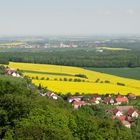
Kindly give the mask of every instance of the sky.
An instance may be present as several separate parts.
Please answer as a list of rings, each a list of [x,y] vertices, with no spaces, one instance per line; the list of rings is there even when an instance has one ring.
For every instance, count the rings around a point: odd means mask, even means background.
[[[100,35],[105,34],[103,35],[114,34],[140,34],[140,0],[0,0],[0,35],[59,35]]]

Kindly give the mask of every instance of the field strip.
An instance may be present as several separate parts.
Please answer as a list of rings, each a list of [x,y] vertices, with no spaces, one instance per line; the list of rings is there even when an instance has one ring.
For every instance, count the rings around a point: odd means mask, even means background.
[[[73,76],[75,75],[64,73],[60,73],[46,72],[42,72],[36,71],[26,70],[22,70],[22,72],[32,73],[41,74],[55,75],[62,76]]]
[[[73,94],[77,92],[80,93],[91,94],[95,93],[104,94],[108,93],[109,94],[118,94],[118,93],[122,94],[135,93],[136,95],[140,95],[140,89],[133,88],[124,86],[120,86],[111,84],[101,83],[103,84],[99,83],[77,82],[73,82],[57,81],[53,81],[37,80],[33,80],[33,84],[34,83],[37,85],[41,84],[43,87],[47,87],[50,90],[56,92],[64,94],[69,93],[69,92]]]

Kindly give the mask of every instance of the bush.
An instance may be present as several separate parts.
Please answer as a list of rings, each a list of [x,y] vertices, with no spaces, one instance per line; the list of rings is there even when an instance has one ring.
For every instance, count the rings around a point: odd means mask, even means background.
[[[98,78],[95,82],[95,83],[99,83],[100,79]]]
[[[125,86],[125,84],[117,82],[117,85],[121,86]]]
[[[47,77],[46,80],[49,80],[51,78]]]
[[[69,79],[65,78],[64,77],[64,81],[67,81]]]
[[[88,79],[88,77],[86,75],[82,74],[75,74],[76,77],[79,77]]]

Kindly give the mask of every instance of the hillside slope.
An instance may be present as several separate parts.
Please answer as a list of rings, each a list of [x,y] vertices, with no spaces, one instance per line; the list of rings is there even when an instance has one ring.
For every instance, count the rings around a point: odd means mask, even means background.
[[[39,76],[40,77],[38,80],[33,80],[34,83],[38,85],[40,83],[44,86],[51,90],[58,92],[65,93],[69,92],[76,93],[74,92],[79,92],[81,93],[82,91],[86,93],[95,93],[97,92],[102,94],[105,93],[118,93],[127,94],[131,92],[135,92],[135,94],[140,94],[140,81],[132,79],[120,77],[108,74],[98,72],[84,69],[83,68],[75,67],[64,66],[40,64],[20,63],[10,62],[9,67],[14,68],[18,68],[24,71],[25,71],[25,75],[27,75],[31,77],[35,76]],[[59,81],[59,78],[71,78],[73,75],[73,78],[75,78],[75,74],[83,74],[87,76],[89,78],[82,82],[77,82],[63,81]],[[45,78],[50,76],[49,72],[50,73],[57,79],[57,81],[51,80],[40,80],[41,77],[43,77]],[[44,72],[46,72],[49,74],[44,74]],[[61,88],[60,89],[60,84],[63,87]],[[66,87],[69,86],[69,88]],[[26,72],[29,71],[31,72]],[[120,86],[123,85],[125,86]],[[54,72],[54,76],[53,74]]]

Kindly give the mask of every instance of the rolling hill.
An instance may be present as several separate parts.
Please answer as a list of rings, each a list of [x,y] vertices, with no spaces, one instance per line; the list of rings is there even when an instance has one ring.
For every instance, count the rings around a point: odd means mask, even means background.
[[[64,94],[71,92],[73,94],[77,92],[86,94],[89,93],[96,93],[103,94],[108,93],[119,94],[117,93],[123,94],[127,94],[131,92],[136,93],[134,94],[140,95],[140,81],[138,80],[130,79],[103,73],[98,72],[84,69],[83,68],[66,66],[52,65],[44,64],[40,64],[22,63],[10,62],[9,67],[13,68],[17,68],[23,71],[24,75],[26,75],[33,79],[33,83],[37,85],[41,84],[42,86],[46,87],[50,90]],[[74,76],[77,74],[81,74],[86,75],[87,78],[78,77]],[[73,80],[76,79],[81,79],[79,80],[75,81]]]

